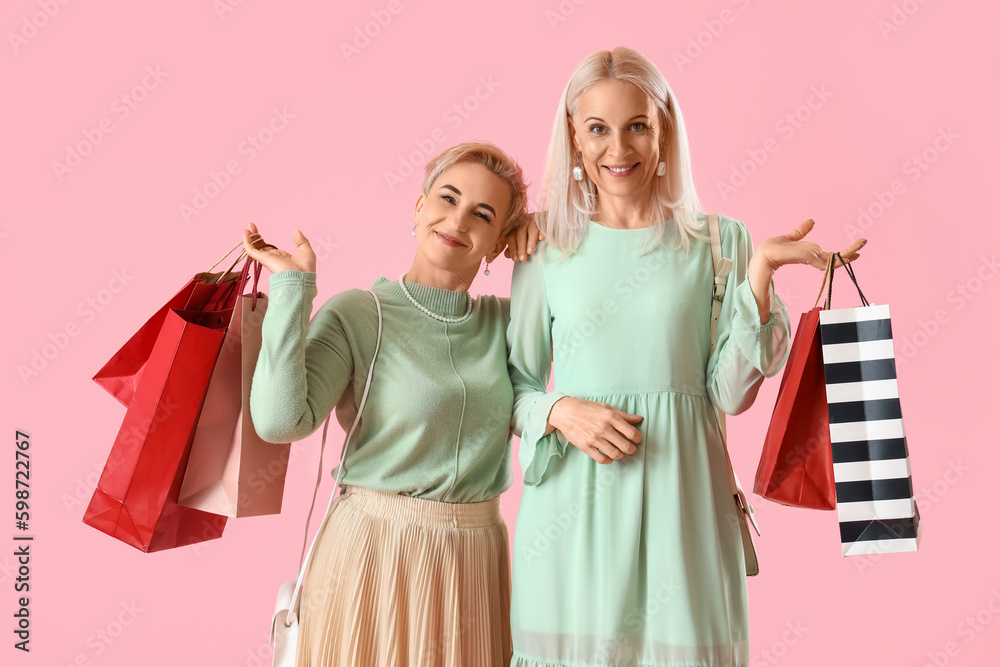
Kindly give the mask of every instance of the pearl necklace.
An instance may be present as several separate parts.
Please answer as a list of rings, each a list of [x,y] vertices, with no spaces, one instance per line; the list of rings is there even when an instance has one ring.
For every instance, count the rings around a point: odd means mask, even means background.
[[[468,319],[471,315],[473,304],[473,298],[466,292],[468,303],[465,314],[459,317],[447,317],[434,313],[420,303],[413,297],[404,284],[404,279],[406,272],[399,277],[398,282],[407,298],[417,307],[429,316],[435,319],[448,323],[459,323]]]

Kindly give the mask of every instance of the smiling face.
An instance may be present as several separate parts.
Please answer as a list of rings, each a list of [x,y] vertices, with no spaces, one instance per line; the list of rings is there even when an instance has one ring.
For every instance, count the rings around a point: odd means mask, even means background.
[[[570,130],[575,150],[581,153],[580,161],[588,176],[595,184],[601,197],[617,197],[639,201],[648,201],[664,138],[658,119],[656,104],[640,89],[633,84],[611,79],[599,82],[590,87],[579,99],[575,112],[570,120]]]
[[[416,204],[416,230],[418,242],[417,253],[435,267],[457,274],[475,274],[485,256],[490,260],[499,252],[498,241],[511,200],[510,189],[504,180],[481,165],[463,161],[441,172],[426,195],[421,195]]]

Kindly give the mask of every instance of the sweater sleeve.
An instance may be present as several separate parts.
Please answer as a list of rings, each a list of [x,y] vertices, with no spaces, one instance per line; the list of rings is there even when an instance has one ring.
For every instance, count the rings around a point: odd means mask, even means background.
[[[789,318],[786,307],[774,291],[773,280],[770,286],[770,313],[768,322],[762,326],[754,294],[746,277],[753,246],[750,233],[742,221],[734,220],[723,233],[722,248],[725,256],[733,259],[733,269],[729,276],[718,325],[718,344],[709,361],[706,382],[708,393],[713,403],[727,414],[736,415],[742,413],[752,405],[764,378],[777,374],[787,359],[790,333]]]
[[[330,414],[351,378],[354,370],[353,354],[343,323],[335,306],[335,297],[326,302],[310,323],[312,303],[317,293],[315,272],[285,270],[270,276],[268,305],[262,325],[262,344],[251,386],[250,407],[254,427],[263,440],[275,443],[285,443],[300,440],[315,432]]]
[[[569,443],[558,430],[544,436],[550,410],[555,402],[567,394],[556,391],[546,392],[552,367],[552,348],[551,329],[553,320],[545,292],[542,251],[540,246],[528,261],[515,264],[512,277],[510,321],[507,331],[507,341],[509,353],[508,368],[514,393],[514,406],[511,423],[512,431],[520,435],[519,460],[523,473],[524,484],[532,486],[542,482],[552,457],[563,456]]]

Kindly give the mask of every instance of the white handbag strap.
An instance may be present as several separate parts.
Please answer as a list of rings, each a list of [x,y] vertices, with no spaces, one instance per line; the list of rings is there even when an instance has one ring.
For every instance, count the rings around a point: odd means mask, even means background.
[[[709,355],[713,353],[717,344],[717,329],[727,285],[727,279],[733,265],[733,260],[723,256],[721,249],[721,239],[717,214],[709,214],[708,221],[713,261],[714,276],[712,309],[711,332]],[[753,514],[754,510],[744,492],[736,474],[728,451],[725,415],[717,406],[715,411],[723,441],[723,445],[731,487],[741,506],[737,508],[744,513],[750,521],[759,537],[761,535]]]
[[[375,348],[362,397],[353,423],[345,439],[335,485],[323,520],[309,548],[308,553],[305,552],[309,526],[322,476],[322,464],[328,429],[333,410],[324,425],[317,479],[307,520],[303,542],[303,555],[300,555],[300,565],[285,624],[289,628],[298,616],[301,590],[312,555],[328,521],[331,509],[339,487],[347,451],[349,447],[351,438],[360,420],[370,387],[375,363],[380,345],[382,329],[382,313],[379,299],[375,292],[369,289],[375,300],[378,317],[378,330]]]

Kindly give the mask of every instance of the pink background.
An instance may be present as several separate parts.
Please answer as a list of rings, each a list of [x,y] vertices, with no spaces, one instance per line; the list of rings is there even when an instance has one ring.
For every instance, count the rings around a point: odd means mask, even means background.
[[[856,272],[871,301],[891,304],[901,394],[916,489],[926,530],[918,553],[842,558],[835,514],[784,508],[759,499],[761,575],[750,581],[752,665],[988,665],[1000,654],[1000,588],[994,471],[1000,461],[986,401],[996,397],[997,245],[991,194],[996,189],[997,11],[987,3],[848,0],[840,3],[517,1],[490,3],[364,0],[334,9],[323,3],[224,0],[175,3],[8,1],[0,12],[4,103],[0,254],[7,273],[2,426],[7,442],[0,557],[0,611],[4,664],[71,665],[269,665],[267,634],[277,585],[293,574],[316,463],[319,432],[292,461],[283,515],[230,521],[221,541],[146,555],[81,523],[82,514],[125,411],[89,379],[130,333],[187,280],[240,240],[240,229],[253,220],[268,240],[289,248],[293,228],[301,228],[319,252],[317,308],[335,292],[401,274],[412,258],[411,218],[423,163],[442,149],[464,140],[491,139],[514,155],[538,183],[558,98],[575,65],[592,50],[631,45],[655,62],[670,82],[687,122],[702,208],[743,219],[759,241],[814,217],[813,238],[828,248],[843,248],[860,229],[870,239]],[[32,434],[31,654],[12,649],[15,565],[11,436],[17,428]],[[746,415],[730,420],[732,456],[749,487],[779,383],[773,379]],[[794,319],[813,304],[818,274],[790,266],[775,279]],[[510,263],[501,259],[471,291],[509,295]],[[521,486],[519,475],[502,502],[512,534]],[[835,305],[854,306],[856,298],[842,281]],[[82,155],[64,169],[71,146]],[[186,217],[181,206],[202,206]],[[398,171],[411,158],[418,168]]]

